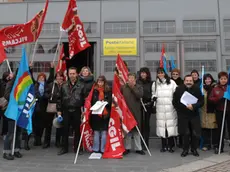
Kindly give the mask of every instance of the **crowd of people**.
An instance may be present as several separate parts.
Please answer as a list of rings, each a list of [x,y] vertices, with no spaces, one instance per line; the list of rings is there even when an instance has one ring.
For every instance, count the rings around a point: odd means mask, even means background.
[[[161,146],[160,151],[174,153],[175,147],[179,147],[183,149],[181,156],[184,157],[188,155],[190,150],[194,156],[199,156],[198,149],[200,144],[203,151],[214,149],[214,153],[218,154],[225,100],[223,96],[226,90],[228,81],[228,73],[224,72],[219,72],[217,81],[214,80],[211,74],[205,74],[201,79],[197,70],[194,70],[183,78],[180,78],[180,69],[173,69],[170,77],[163,68],[158,68],[156,79],[152,79],[150,71],[146,66],[139,70],[137,74],[129,73],[127,83],[123,83],[121,90],[128,107],[132,113],[137,122],[147,146],[150,146],[149,142],[151,122],[151,116],[156,114],[156,134],[161,140]],[[90,125],[94,132],[93,143],[93,152],[104,152],[112,102],[112,89],[109,85],[105,76],[100,76],[95,79],[89,67],[83,67],[78,75],[76,67],[70,67],[67,72],[68,80],[61,71],[54,73],[54,64],[51,64],[49,78],[43,73],[38,74],[37,79],[33,79],[35,86],[35,95],[37,100],[35,110],[33,116],[33,131],[32,136],[27,134],[25,130],[17,127],[14,155],[11,154],[11,146],[13,138],[15,121],[6,118],[4,115],[6,107],[0,109],[2,123],[3,149],[3,158],[9,160],[22,157],[20,149],[30,150],[29,140],[33,137],[34,141],[33,146],[40,146],[44,149],[51,147],[51,139],[53,124],[53,120],[56,116],[61,118],[62,128],[56,128],[55,146],[59,148],[58,155],[62,155],[69,152],[69,133],[73,134],[73,151],[76,152],[80,137],[80,127],[84,113],[84,103],[92,88],[94,88],[91,103],[92,105],[99,101],[104,101],[109,102],[101,114],[91,115],[90,120]],[[130,133],[125,136],[124,143],[126,151],[124,153],[126,156],[131,150],[131,140],[134,139],[136,153],[145,155],[145,148],[136,129],[133,129]],[[0,85],[0,96],[9,101],[10,94],[16,74],[5,72],[2,77]],[[186,91],[197,98],[197,103],[185,106],[181,101],[181,97]],[[230,134],[230,102],[227,100],[226,117],[226,121],[228,132]],[[47,112],[47,106],[51,103],[56,104],[57,113]],[[224,152],[224,139],[222,139],[221,152]],[[33,64],[30,64],[30,72],[33,77]],[[119,75],[119,71],[115,68],[115,74]],[[83,154],[83,149],[81,149],[79,154]],[[22,139],[25,144],[20,144]]]

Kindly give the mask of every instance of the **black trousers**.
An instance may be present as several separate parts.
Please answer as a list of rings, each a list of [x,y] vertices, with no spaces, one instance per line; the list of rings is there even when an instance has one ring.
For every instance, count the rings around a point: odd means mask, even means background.
[[[203,128],[202,131],[203,142],[203,146],[208,148],[212,148],[212,145],[215,146],[219,143],[215,142],[217,141],[214,137],[214,135],[217,129],[216,128],[214,129],[209,129]]]
[[[44,144],[50,144],[51,138],[52,129],[53,121],[55,114],[53,113],[47,113],[45,117],[44,118],[44,125],[45,133]]]
[[[8,120],[4,115],[5,111],[1,111],[2,118],[1,116],[2,124],[2,133],[1,134],[2,136],[7,134],[8,130]]]
[[[174,137],[168,137],[168,133],[166,129],[165,134],[166,134],[166,138],[161,138],[162,146],[162,148],[169,148],[169,149],[173,148],[175,144],[174,143]]]
[[[141,128],[142,134],[145,141],[147,145],[148,146],[149,146],[149,142],[150,130],[150,126],[151,112],[149,108],[149,107],[146,106],[147,112],[144,111],[144,109],[142,109]]]
[[[35,137],[35,140],[41,140],[44,130],[45,124],[45,118],[47,115],[48,114],[44,111],[35,111],[34,115],[33,116],[33,129]]]
[[[215,131],[214,134],[214,140],[216,144],[216,146],[214,147],[219,148],[220,137],[221,133],[222,124],[223,116],[223,111],[216,111],[216,119],[218,127]],[[224,138],[225,134],[226,124],[226,122],[229,127],[230,123],[230,114],[229,114],[230,112],[226,112],[224,127],[223,135],[221,143],[221,148],[223,151],[224,147]]]
[[[69,144],[68,145],[69,131],[70,125],[72,126],[74,133],[74,147],[76,148],[79,142],[80,138],[80,133],[81,117],[81,110],[79,107],[76,111],[72,112],[64,111],[63,118],[63,145],[62,145],[65,150],[68,150]]]
[[[178,130],[183,130],[185,131],[181,132],[183,137],[183,149],[188,151],[191,143],[191,149],[196,150],[199,146],[199,142],[201,134],[200,117],[198,116],[195,117],[190,119],[183,119],[181,122],[179,119],[179,126],[183,126],[185,128],[181,128]],[[183,124],[180,123],[184,122],[183,123]]]

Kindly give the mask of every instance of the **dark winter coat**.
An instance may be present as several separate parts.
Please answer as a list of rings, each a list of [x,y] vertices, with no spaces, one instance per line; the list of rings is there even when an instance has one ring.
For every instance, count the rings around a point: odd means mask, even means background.
[[[140,100],[143,96],[143,87],[141,85],[137,84],[132,88],[127,84],[123,86],[122,85],[121,92],[123,95],[128,107],[136,120],[140,129],[141,126],[141,104]]]
[[[108,115],[102,115],[102,117],[98,116],[100,115],[92,114],[90,116],[90,125],[93,130],[100,131],[107,131],[108,127],[109,119],[111,110],[112,98],[112,92],[110,91],[106,91],[108,92],[104,92],[104,101],[107,101],[108,103],[105,107],[108,113]],[[92,107],[99,99],[99,91],[96,89],[94,89],[92,98],[91,103]]]
[[[70,112],[74,112],[75,111],[84,105],[84,86],[78,79],[74,85],[73,86],[69,79],[65,84],[62,85],[60,93],[60,97],[58,99],[57,107],[57,111],[62,112],[66,111]]]
[[[170,79],[174,80],[178,87],[179,86],[181,85],[185,82],[180,78],[182,77],[178,77],[175,81],[173,78]]]
[[[215,104],[215,110],[222,111],[224,111],[225,98],[223,98],[224,94],[225,90],[226,92],[227,86],[228,85],[222,86],[219,84],[217,84],[212,90],[210,95],[209,96],[209,101],[210,101]],[[227,101],[227,111],[230,111],[230,101]]]
[[[39,91],[39,84],[40,86],[39,82],[35,81],[34,78],[33,79],[35,86],[35,96],[37,100],[35,108],[35,112],[45,112],[48,104],[48,100],[46,96],[44,95],[46,94],[41,95]],[[54,68],[50,68],[50,72],[49,77],[47,81],[45,81],[44,85],[44,89],[46,89],[46,88],[49,84],[53,82],[54,78]],[[32,69],[31,71],[31,76],[33,76]]]
[[[45,93],[43,94],[45,94],[45,98],[48,99],[48,102],[53,103],[57,103],[58,101],[58,97],[60,97],[61,85],[58,85],[55,81],[55,83],[53,82],[49,84],[48,84],[45,89]],[[53,83],[54,85],[54,90],[52,95]],[[51,99],[52,96],[52,101]]]
[[[79,76],[80,83],[81,82],[84,86],[84,97],[85,95],[84,99],[85,97],[86,99],[89,94],[91,90],[94,83],[94,78],[92,74],[91,76],[85,77]]]

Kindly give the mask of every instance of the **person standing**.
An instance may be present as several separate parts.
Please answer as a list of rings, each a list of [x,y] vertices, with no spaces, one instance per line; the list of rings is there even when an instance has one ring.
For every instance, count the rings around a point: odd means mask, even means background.
[[[200,87],[202,81],[199,77],[199,72],[196,70],[192,70],[191,74],[194,81],[194,84],[199,87]]]
[[[215,154],[218,154],[220,138],[221,134],[222,123],[224,110],[225,98],[223,98],[225,92],[227,88],[228,79],[228,73],[224,72],[220,72],[218,75],[218,84],[213,88],[209,97],[209,100],[213,103],[215,104],[216,119],[217,125],[218,128],[214,134],[214,140],[216,144],[215,146],[214,144],[215,150]],[[225,121],[226,121],[228,126],[230,125],[230,102],[228,99],[227,101],[226,112]],[[221,143],[221,153],[224,152],[224,139],[225,127],[225,123],[224,124],[224,128],[223,135]],[[230,132],[229,130],[228,132]]]
[[[203,87],[204,101],[204,105],[201,109],[201,122],[202,132],[203,142],[203,146],[202,150],[205,151],[211,149],[213,144],[215,145],[218,144],[213,141],[215,141],[213,138],[213,134],[217,128],[215,110],[215,105],[213,102],[209,101],[208,97],[210,96],[212,90],[215,86],[216,84],[211,74],[205,74],[203,77],[203,83],[204,83]]]
[[[141,126],[141,104],[140,100],[143,96],[143,89],[140,85],[136,84],[136,75],[131,73],[129,74],[128,75],[128,83],[122,86],[121,88],[121,92],[123,95],[128,107],[136,120],[140,129]],[[127,155],[129,152],[130,154],[131,147],[132,143],[131,145],[132,136],[134,137],[135,147],[136,153],[141,155],[145,155],[145,153],[142,149],[141,141],[140,136],[135,127],[133,130],[132,130],[126,135],[125,140],[125,147],[126,151],[122,154]]]
[[[62,71],[58,71],[55,76],[55,81],[47,85],[46,89],[45,87],[45,92],[44,94],[47,100],[51,103],[57,104],[59,95],[61,90],[61,87],[64,82],[64,75]],[[51,113],[47,112],[46,120],[44,121],[45,123],[45,135],[43,147],[44,149],[50,147],[51,138],[51,134],[53,122],[54,116],[55,118],[56,113]],[[61,140],[61,128],[57,128],[56,131],[56,139],[55,144],[58,148],[60,146]]]
[[[156,102],[156,133],[158,137],[161,137],[162,147],[160,151],[163,152],[168,151],[172,154],[174,152],[173,148],[174,144],[174,137],[178,135],[177,126],[177,115],[176,111],[173,106],[172,103],[173,94],[177,86],[175,82],[172,80],[170,78],[165,72],[163,68],[158,68],[157,71],[157,77],[156,81],[152,85],[152,99],[157,101]]]
[[[108,102],[103,111],[102,114],[91,114],[90,117],[90,125],[92,129],[94,132],[93,151],[96,153],[104,153],[104,148],[106,143],[106,139],[108,127],[109,120],[111,108],[112,100],[112,95],[111,90],[108,85],[105,77],[103,76],[99,76],[95,85],[93,92],[91,104],[92,106],[98,101],[103,101]]]
[[[137,83],[143,87],[143,95],[142,99],[145,107],[145,109],[144,109],[142,105],[142,116],[141,123],[142,125],[141,130],[145,141],[148,147],[149,147],[149,141],[150,127],[150,123],[151,113],[153,112],[152,105],[153,107],[153,103],[151,100],[151,95],[152,91],[151,90],[152,86],[151,75],[149,69],[145,67],[144,67],[140,69],[139,74],[139,75]],[[144,110],[146,109],[146,111]]]
[[[74,132],[75,146],[73,147],[77,148],[80,139],[80,135],[81,115],[81,107],[83,106],[84,100],[84,85],[80,82],[78,77],[77,70],[75,67],[70,67],[68,71],[68,75],[69,79],[66,83],[62,85],[59,98],[58,99],[57,107],[58,115],[63,117],[63,144],[61,149],[58,153],[58,155],[62,155],[68,153],[68,146],[69,148],[68,142],[69,130],[70,124],[74,130]],[[75,153],[78,150],[74,149]]]
[[[184,84],[176,88],[176,91],[174,92],[173,99],[173,104],[177,112],[178,116],[178,128],[179,134],[181,134],[183,138],[183,151],[181,155],[183,157],[187,156],[189,151],[190,143],[190,138],[191,140],[191,151],[194,156],[199,156],[199,154],[197,151],[197,149],[199,145],[199,139],[201,135],[201,129],[200,122],[199,109],[203,106],[204,102],[204,99],[201,92],[200,88],[194,85],[194,83],[193,79],[191,75],[186,75],[184,78]],[[197,103],[193,104],[190,104],[186,106],[180,102],[182,95],[186,92],[187,92],[191,94],[198,99]],[[192,133],[189,132],[192,131]]]

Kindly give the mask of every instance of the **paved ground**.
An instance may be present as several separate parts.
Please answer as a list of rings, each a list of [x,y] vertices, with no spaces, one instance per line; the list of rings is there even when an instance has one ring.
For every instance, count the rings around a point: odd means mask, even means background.
[[[86,153],[80,156],[76,165],[73,164],[75,154],[71,152],[68,154],[61,156],[57,156],[57,150],[54,146],[50,148],[45,150],[39,147],[34,147],[29,151],[22,150],[24,157],[21,159],[16,159],[13,161],[7,161],[0,157],[0,172],[156,172],[160,171],[165,172],[181,172],[187,169],[195,171],[201,168],[205,168],[213,165],[215,165],[209,169],[215,168],[219,168],[215,166],[218,162],[228,161],[221,165],[220,167],[229,166],[230,157],[227,153],[220,156],[213,155],[213,151],[203,152],[199,151],[201,156],[197,158],[191,155],[185,158],[180,157],[181,150],[177,149],[175,153],[160,153],[159,150],[160,147],[159,140],[153,139],[151,142],[151,148],[152,158],[147,155],[143,156],[132,153],[121,160],[110,160],[106,159],[98,160],[88,160],[89,155],[90,154]],[[2,141],[0,141],[0,149],[2,149]],[[205,172],[205,169],[202,171],[196,171],[199,172]],[[210,171],[206,169],[206,171]]]

